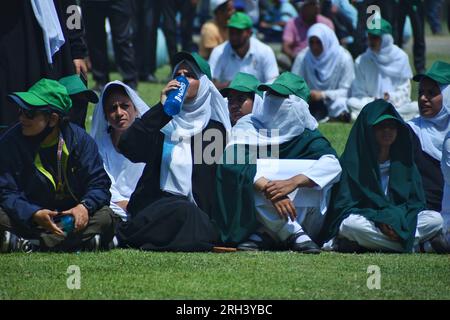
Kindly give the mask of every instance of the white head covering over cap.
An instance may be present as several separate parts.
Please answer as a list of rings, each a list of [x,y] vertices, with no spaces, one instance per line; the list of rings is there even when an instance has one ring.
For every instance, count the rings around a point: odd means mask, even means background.
[[[431,118],[426,118],[422,116],[415,118],[408,122],[411,127],[421,142],[421,147],[423,151],[439,161],[441,161],[442,155],[442,147],[445,136],[450,129],[450,85],[444,85],[440,86],[442,97],[442,108],[438,114]]]
[[[91,134],[98,146],[100,154],[103,160],[105,170],[110,178],[112,183],[110,191],[112,196],[110,206],[114,212],[124,220],[127,220],[127,213],[115,203],[122,201],[128,201],[133,193],[145,167],[145,163],[133,163],[116,150],[108,133],[108,124],[103,109],[104,98],[106,90],[112,86],[122,86],[133,103],[138,113],[136,117],[140,117],[150,109],[132,88],[119,81],[113,81],[106,85],[95,108],[93,116]]]
[[[315,77],[309,77],[313,84],[308,84],[314,88],[319,88],[322,90],[328,89],[334,77],[342,77],[342,75],[336,74],[336,67],[341,60],[346,57],[345,50],[341,47],[334,31],[326,25],[322,23],[317,23],[310,27],[307,34],[308,40],[313,36],[318,38],[322,42],[323,51],[319,57],[314,56],[311,50],[308,50],[305,56],[305,65],[306,71]]]
[[[379,70],[378,85],[378,96],[383,96],[385,92],[391,92],[395,89],[392,84],[393,83],[392,79],[398,79],[402,80],[407,79],[411,79],[413,75],[412,72],[407,54],[395,44],[392,35],[388,34],[383,34],[381,37],[381,47],[379,52],[377,53],[368,48],[366,52],[370,60],[372,60],[377,66]]]
[[[265,92],[263,103],[261,106],[254,106],[252,114],[247,115],[238,120],[235,126],[233,127],[229,145],[238,144],[261,145],[278,145],[291,140],[303,133],[305,129],[315,130],[319,126],[314,117],[310,114],[308,104],[302,99],[292,94],[287,98],[269,94]]]
[[[187,64],[197,76],[200,82],[197,94],[191,101],[185,101],[180,112],[166,125],[161,130],[165,137],[164,139],[163,154],[161,163],[160,184],[161,190],[174,194],[186,196],[195,203],[192,192],[192,169],[193,161],[191,151],[191,137],[203,131],[207,126],[210,120],[214,120],[222,123],[227,133],[231,130],[231,126],[228,109],[226,101],[208,77],[200,71],[198,67],[189,61],[183,59],[174,69],[174,75],[181,64]]]

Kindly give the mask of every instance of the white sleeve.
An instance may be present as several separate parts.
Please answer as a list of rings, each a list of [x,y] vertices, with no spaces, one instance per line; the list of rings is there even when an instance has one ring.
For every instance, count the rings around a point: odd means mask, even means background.
[[[450,131],[449,131],[444,142],[442,153],[441,168],[446,185],[450,185]]]
[[[219,59],[221,55],[222,50],[220,50],[220,46],[216,47],[215,47],[212,51],[208,62],[210,66],[212,79],[215,79],[221,81],[221,76]]]
[[[313,166],[303,173],[306,176],[318,185],[314,189],[320,190],[324,189],[329,185],[336,182],[340,179],[340,176],[342,169],[338,160],[334,155],[330,154],[324,155],[315,162]]]
[[[264,83],[270,83],[272,82],[278,77],[279,73],[278,67],[274,52],[273,51],[270,47],[267,47],[263,58],[264,60]]]
[[[334,90],[327,90],[323,91],[325,98],[335,102],[339,98],[347,98],[350,88],[355,77],[355,71],[353,61],[349,53],[344,62],[344,66],[343,70],[339,84],[339,88]]]
[[[404,104],[410,102],[411,88],[410,80],[408,79],[404,79],[406,80],[396,87],[394,92],[389,92],[390,99],[389,97],[389,99],[392,104],[396,107],[400,107]]]
[[[365,87],[365,83],[366,83],[364,75],[365,72],[363,64],[360,63],[362,59],[358,59],[355,63],[355,77],[353,81],[352,80],[351,91],[351,97],[360,98],[368,97],[369,95],[366,88]]]

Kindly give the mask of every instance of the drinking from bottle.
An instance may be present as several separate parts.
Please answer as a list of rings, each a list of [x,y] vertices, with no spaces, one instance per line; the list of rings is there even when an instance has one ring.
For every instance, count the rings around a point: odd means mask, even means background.
[[[181,110],[182,105],[184,101],[189,87],[189,83],[188,79],[184,76],[180,75],[175,78],[180,84],[181,86],[168,92],[166,101],[163,107],[166,114],[172,116],[178,114]]]

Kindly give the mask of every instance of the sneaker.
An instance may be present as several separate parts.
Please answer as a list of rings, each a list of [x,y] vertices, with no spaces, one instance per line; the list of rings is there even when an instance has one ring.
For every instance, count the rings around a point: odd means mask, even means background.
[[[101,237],[99,234],[95,234],[92,238],[85,242],[83,246],[83,251],[99,251],[101,248]]]
[[[19,237],[12,233],[8,231],[3,231],[1,237],[0,252],[3,253],[19,252],[28,253],[35,252],[39,250],[39,240],[29,240]]]

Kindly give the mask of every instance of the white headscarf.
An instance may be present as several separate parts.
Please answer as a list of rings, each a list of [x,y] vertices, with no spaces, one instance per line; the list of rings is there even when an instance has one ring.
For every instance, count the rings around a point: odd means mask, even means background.
[[[200,82],[198,91],[196,97],[189,101],[185,101],[179,114],[175,115],[171,121],[160,130],[164,135],[164,142],[162,159],[161,163],[160,184],[161,190],[174,194],[186,196],[194,203],[192,188],[192,169],[193,161],[191,151],[191,137],[203,131],[207,126],[210,120],[214,120],[222,123],[227,133],[231,128],[227,104],[225,100],[208,77],[187,61],[182,61],[174,69],[174,74],[181,63],[185,63],[189,65],[197,75]]]
[[[308,104],[302,99],[292,94],[288,98],[280,97],[266,93],[263,102],[262,106],[254,106],[252,114],[247,115],[241,118],[233,128],[229,144],[228,145],[238,144],[261,145],[278,145],[291,140],[303,133],[305,129],[315,130],[319,126],[314,117],[310,114]]]
[[[103,105],[104,101],[104,92],[112,85],[117,85],[122,86],[137,109],[137,117],[140,117],[150,109],[141,98],[136,93],[133,89],[119,81],[113,81],[106,85],[95,108],[93,117],[91,135],[97,143],[100,153],[102,157],[105,169],[112,182],[110,190],[111,192],[111,201],[110,206],[116,214],[124,220],[127,220],[127,213],[115,203],[122,201],[128,201],[133,193],[145,167],[145,163],[133,163],[116,150],[108,133],[108,123],[105,117]]]
[[[427,118],[420,116],[411,120],[408,123],[411,127],[419,139],[421,143],[422,150],[437,160],[441,162],[442,154],[442,147],[445,136],[450,129],[450,85],[441,85],[442,103],[442,107],[439,113],[435,116],[431,118]]]
[[[402,80],[407,79],[411,79],[413,75],[412,72],[407,54],[401,49],[398,46],[394,45],[394,41],[392,35],[388,34],[383,34],[381,37],[381,47],[379,52],[377,53],[368,48],[366,52],[370,60],[372,60],[377,66],[379,70],[378,83],[378,96],[383,97],[385,92],[391,92],[395,90],[392,79],[398,79]]]
[[[96,105],[94,110],[93,117],[90,134],[96,141],[100,141],[104,135],[108,135],[108,123],[105,116],[103,108],[104,94],[110,85],[118,85],[124,88],[127,94],[133,103],[136,108],[138,113],[137,117],[140,118],[143,114],[149,110],[148,106],[138,95],[134,90],[122,82],[120,81],[112,81],[107,84],[104,88],[100,96],[99,102]]]
[[[334,31],[326,25],[322,23],[317,23],[310,27],[307,34],[308,40],[314,36],[320,39],[323,49],[323,51],[319,57],[314,56],[311,50],[306,53],[304,62],[306,71],[314,75],[312,78],[315,83],[310,85],[312,87],[316,87],[324,90],[330,88],[330,83],[336,71],[335,68],[341,60],[341,58],[345,58],[345,50],[341,47]]]
[[[58,52],[65,42],[64,36],[62,31],[61,26],[55,7],[53,0],[31,0],[32,8],[36,19],[42,30],[43,37],[46,54],[48,63],[51,64],[53,63],[53,55]]]

